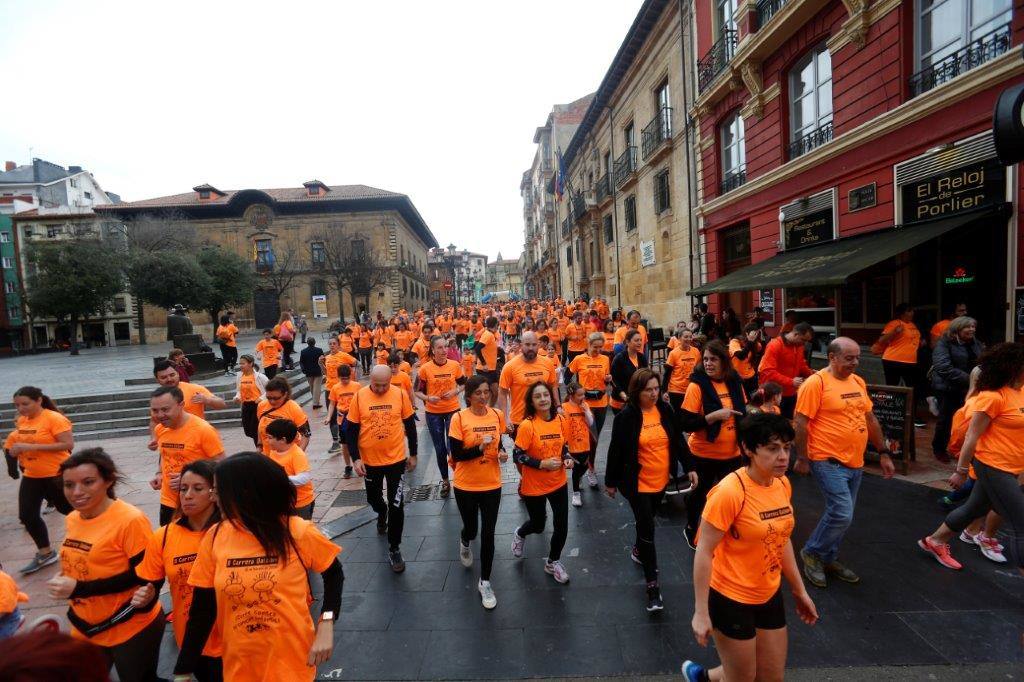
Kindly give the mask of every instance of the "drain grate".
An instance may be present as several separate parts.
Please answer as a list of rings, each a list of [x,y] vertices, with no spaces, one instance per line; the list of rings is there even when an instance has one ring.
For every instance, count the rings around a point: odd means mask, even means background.
[[[427,501],[440,499],[439,492],[440,487],[439,484],[426,484],[407,488],[405,492],[405,501],[408,503],[419,501]]]
[[[360,489],[356,490],[349,490],[340,492],[332,504],[333,507],[341,507],[361,505],[366,504],[366,494],[364,490]]]

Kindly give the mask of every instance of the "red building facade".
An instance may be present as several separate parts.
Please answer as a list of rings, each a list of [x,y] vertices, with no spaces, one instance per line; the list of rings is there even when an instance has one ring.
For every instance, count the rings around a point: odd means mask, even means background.
[[[1024,242],[1018,198],[1022,182],[1016,166],[1004,167],[997,162],[991,137],[993,104],[1003,89],[1024,79],[1024,3],[1007,0],[848,0],[842,1],[770,0],[736,6],[736,0],[700,0],[695,7],[698,65],[695,117],[703,284],[689,293],[707,299],[715,310],[731,307],[741,314],[761,304],[778,325],[787,308],[813,324],[822,338],[841,333],[870,344],[901,301],[916,307],[918,326],[925,329],[963,300],[979,323],[979,335],[989,342],[1020,337],[1024,330]],[[754,289],[758,281],[776,284],[768,290]]]

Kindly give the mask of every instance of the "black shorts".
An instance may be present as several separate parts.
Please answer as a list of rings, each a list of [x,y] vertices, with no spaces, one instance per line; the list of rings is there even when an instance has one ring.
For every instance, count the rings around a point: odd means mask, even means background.
[[[755,637],[757,629],[768,630],[780,629],[786,626],[785,611],[781,588],[765,603],[752,605],[735,601],[723,595],[712,588],[709,588],[708,608],[712,627],[731,639],[742,640],[749,640]]]
[[[496,370],[476,370],[476,373],[486,378],[487,382],[490,384],[497,384],[499,381],[499,372]]]

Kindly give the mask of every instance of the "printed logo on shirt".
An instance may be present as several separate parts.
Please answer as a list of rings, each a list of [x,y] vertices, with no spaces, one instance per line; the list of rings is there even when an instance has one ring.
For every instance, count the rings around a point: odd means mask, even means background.
[[[39,431],[36,429],[23,429],[22,428],[18,429],[18,434],[29,435],[33,435],[37,433]]]
[[[186,444],[181,443],[163,442],[160,444],[161,448],[170,449],[184,449]]]
[[[793,514],[792,507],[787,506],[782,508],[759,512],[759,516],[761,520],[769,520]]]
[[[276,565],[279,561],[276,556],[262,556],[258,557],[254,557],[227,559],[225,564],[227,568],[232,568],[271,565]]]
[[[177,565],[187,563],[193,563],[197,556],[196,552],[191,554],[181,555],[173,558],[172,564]]]
[[[63,542],[61,546],[85,552],[89,552],[92,548],[92,544],[87,542],[75,540],[67,537]]]

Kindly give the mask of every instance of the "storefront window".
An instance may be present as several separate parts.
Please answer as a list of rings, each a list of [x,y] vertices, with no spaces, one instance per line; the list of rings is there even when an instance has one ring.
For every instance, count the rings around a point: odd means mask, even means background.
[[[785,289],[785,310],[796,312],[797,321],[810,323],[815,329],[814,352],[824,352],[827,345],[837,334],[836,311],[836,289],[832,287],[797,287]]]

